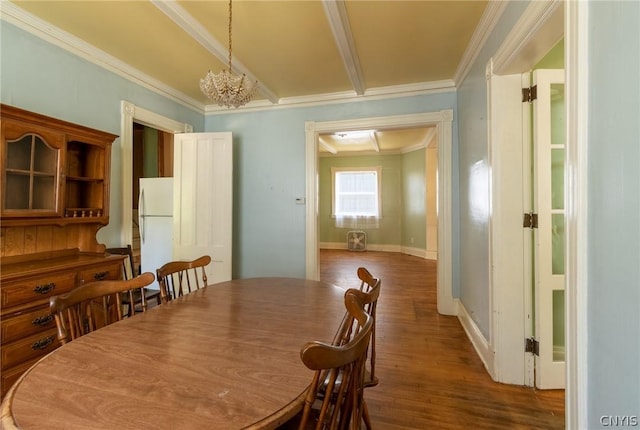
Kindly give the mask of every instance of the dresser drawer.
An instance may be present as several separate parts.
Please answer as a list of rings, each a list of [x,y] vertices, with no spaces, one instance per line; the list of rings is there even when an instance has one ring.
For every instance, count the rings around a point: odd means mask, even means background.
[[[116,262],[115,264],[98,266],[83,270],[79,272],[78,280],[79,284],[103,280],[116,280],[121,278],[123,267],[121,262]]]
[[[9,317],[3,317],[0,321],[0,340],[3,345],[10,342],[56,327],[54,316],[49,311],[49,306],[43,306],[36,309],[27,311],[13,315]]]
[[[1,351],[2,365],[1,363],[2,370],[6,369],[18,364],[44,355],[60,346],[60,342],[57,338],[57,331],[55,328],[3,345]]]
[[[66,273],[56,274],[35,278],[26,279],[13,282],[4,283],[0,286],[1,296],[1,304],[3,309],[26,303],[31,302],[69,291],[75,286],[75,272],[68,272]]]

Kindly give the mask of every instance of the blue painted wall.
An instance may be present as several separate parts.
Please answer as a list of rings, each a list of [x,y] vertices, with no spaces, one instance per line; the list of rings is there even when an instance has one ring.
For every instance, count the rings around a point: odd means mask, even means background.
[[[309,107],[276,109],[267,111],[212,115],[205,118],[205,131],[232,131],[234,138],[235,151],[234,176],[235,195],[234,210],[234,277],[273,275],[305,276],[305,206],[295,204],[296,197],[305,197],[305,130],[304,125],[306,121],[330,121],[439,111],[445,109],[454,109],[454,131],[456,127],[456,98],[453,92],[397,99],[346,103]],[[458,290],[455,279],[458,263],[454,259],[454,295]],[[457,133],[453,132],[453,153],[457,147]],[[452,176],[457,177],[457,169],[454,163]],[[453,195],[456,202],[456,188],[454,184]],[[455,235],[457,223],[454,219],[453,223]],[[456,218],[457,212],[454,207],[453,212]]]
[[[120,100],[125,100],[175,120],[192,124],[195,131],[233,131],[235,144],[235,213],[234,224],[235,276],[270,275],[304,276],[304,206],[296,205],[294,199],[305,195],[304,122],[360,118],[454,109],[453,156],[453,183],[454,295],[459,294],[483,332],[488,331],[488,269],[486,219],[471,219],[470,190],[489,191],[485,182],[472,180],[473,165],[487,161],[485,64],[529,3],[524,1],[510,3],[457,95],[448,93],[408,98],[205,117],[64,51],[1,20],[0,25],[0,100],[4,103],[115,133],[120,134]],[[637,221],[640,210],[640,61],[640,2],[586,2],[589,12],[589,66],[590,88],[588,136],[589,166],[588,282],[580,287],[588,290],[586,337],[588,341],[586,394],[590,428],[610,427],[602,416],[640,416],[640,226]],[[119,196],[121,159],[117,140],[112,157],[111,223],[103,232],[107,245],[121,224]]]
[[[588,227],[587,260],[587,283],[575,287],[587,289],[587,327],[580,327],[582,337],[587,343],[587,357],[580,357],[587,364],[585,387],[587,423],[585,429],[640,426],[640,227],[638,220],[640,209],[640,46],[640,2],[609,1],[583,3],[589,14],[588,43],[589,68],[585,72],[589,78],[589,122],[585,125],[588,137],[587,196]],[[506,9],[497,26],[479,55],[458,94],[460,234],[460,298],[485,336],[489,333],[489,307],[488,212],[482,209],[482,200],[488,205],[488,184],[482,171],[488,160],[487,139],[485,66],[492,53],[496,51],[529,2],[512,2]]]
[[[121,101],[125,100],[164,116],[193,125],[195,131],[202,131],[204,120],[203,115],[146,89],[24,31],[5,21],[0,21],[0,99],[2,103],[120,135],[121,119],[120,111]],[[118,138],[112,146],[112,155],[110,209],[110,224],[99,231],[98,240],[108,246],[120,246],[120,232],[122,228],[120,191],[122,187],[120,142]]]
[[[490,205],[489,198],[489,169],[487,127],[487,88],[485,74],[487,62],[500,46],[528,5],[528,2],[512,2],[506,8],[498,24],[477,57],[466,79],[458,91],[459,121],[458,125],[459,143],[459,172],[460,186],[458,195],[460,207],[460,298],[468,312],[486,339],[490,340],[490,292],[489,279],[490,275],[489,240]]]
[[[242,112],[204,116],[80,58],[2,20],[1,29],[1,102],[120,135],[120,101],[124,100],[177,121],[193,124],[195,131],[232,131],[234,136],[234,277],[244,277],[262,275],[305,276],[305,206],[295,204],[295,198],[305,196],[305,121],[326,121],[428,112],[451,109],[455,112],[456,100],[454,92],[397,99],[348,103],[293,109],[276,109],[258,112]],[[108,245],[118,244],[122,223],[119,191],[121,187],[121,157],[118,139],[112,152],[110,224],[99,232],[98,240]],[[457,133],[453,132],[454,154],[457,146]],[[455,164],[452,175],[457,176]]]
[[[587,328],[588,332],[587,387],[589,428],[640,428],[640,225],[638,221],[640,210],[640,1],[626,2],[588,2],[589,26],[589,101],[587,194],[588,214],[588,237],[587,250],[588,270],[587,285],[577,286],[588,290]],[[635,417],[635,425],[613,425],[615,417]]]

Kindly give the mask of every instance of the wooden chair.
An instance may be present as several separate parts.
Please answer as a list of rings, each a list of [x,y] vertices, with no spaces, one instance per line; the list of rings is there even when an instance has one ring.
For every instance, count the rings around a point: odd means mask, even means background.
[[[196,290],[207,285],[207,279],[205,267],[211,262],[210,256],[206,255],[191,261],[174,261],[167,263],[156,271],[158,282],[160,286],[161,303],[166,303],[171,300]]]
[[[363,267],[359,267],[357,270],[357,275],[361,282],[360,290],[366,292],[370,290],[374,285],[377,280],[369,271],[369,270]]]
[[[367,377],[365,380],[365,387],[378,385],[379,381],[375,374],[376,346],[376,318],[377,304],[380,292],[382,282],[380,278],[373,277],[369,271],[365,267],[360,267],[357,272],[358,276],[362,281],[360,292],[353,292],[362,300],[365,305],[365,309],[373,318],[373,325],[369,353],[369,367]]]
[[[127,256],[123,262],[123,279],[127,280],[135,277],[139,275],[140,270],[135,268],[132,246],[128,245],[124,247],[107,248],[106,252],[110,254]],[[131,304],[129,295],[126,295],[122,298],[123,304],[128,306],[128,315],[131,316],[138,312],[142,311],[141,307],[143,302],[140,291],[136,290],[133,296],[134,301]],[[142,290],[144,293],[144,297],[147,303],[155,300],[157,305],[161,304],[160,291],[158,290],[145,288]]]
[[[363,381],[366,358],[374,320],[364,309],[364,305],[356,295],[348,292],[345,296],[345,305],[350,316],[357,323],[358,327],[353,336],[346,344],[336,345],[316,341],[305,344],[301,351],[301,359],[308,368],[315,371],[311,384],[307,392],[303,409],[298,426],[299,430],[310,428],[321,429],[359,429],[366,406],[363,395]],[[318,407],[314,410],[314,403],[319,403]]]
[[[375,278],[366,268],[360,267],[357,272],[358,277],[362,280],[360,290],[354,289],[350,289],[346,292],[355,295],[364,303],[365,311],[372,316],[374,322],[368,356],[369,358],[369,367],[365,376],[365,387],[375,386],[380,382],[375,375],[376,345],[376,318],[377,302],[379,297],[382,282],[379,278]],[[334,339],[334,344],[342,344],[351,338],[350,330],[353,330],[354,321],[347,313]]]
[[[129,295],[131,300],[134,291],[143,289],[154,281],[154,274],[147,272],[130,280],[112,280],[91,282],[80,286],[67,293],[50,297],[50,312],[54,315],[58,332],[58,339],[64,344],[81,336],[114,322],[122,320],[123,316],[122,307],[122,298],[124,294]],[[143,294],[142,309],[147,310],[146,301]]]
[[[373,321],[371,337],[366,354],[368,366],[365,364],[363,380],[363,388],[373,387],[379,384],[379,380],[375,374],[376,347],[375,340],[377,302],[379,297],[381,286],[381,280],[377,278],[373,278],[365,268],[358,269],[358,275],[366,273],[369,274],[362,283],[368,287],[362,289],[369,291],[360,290],[353,288],[349,289],[345,292],[345,296],[350,295],[354,296],[363,304],[365,312],[370,315]],[[340,326],[332,343],[334,345],[343,345],[349,342],[359,329],[358,321],[354,319],[353,315],[347,312]],[[367,429],[371,430],[372,426],[370,420],[368,410],[365,402],[363,410],[363,418]]]

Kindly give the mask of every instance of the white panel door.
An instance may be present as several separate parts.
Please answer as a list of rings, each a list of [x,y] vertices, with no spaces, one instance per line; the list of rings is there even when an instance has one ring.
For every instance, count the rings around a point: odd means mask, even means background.
[[[211,255],[212,263],[207,267],[208,284],[230,280],[232,275],[232,214],[233,200],[232,177],[232,135],[229,131],[220,133],[194,133],[174,134],[174,220],[173,229],[174,237],[173,256],[175,260],[191,260],[204,255]]]
[[[565,125],[564,70],[534,70],[533,75],[533,85],[537,87],[537,98],[534,102],[534,124],[533,128],[534,144],[534,198],[535,210],[538,214],[538,228],[535,234],[535,337],[539,343],[539,354],[535,359],[536,388],[549,389],[565,388],[565,306],[564,245],[565,241],[564,170],[566,131]]]

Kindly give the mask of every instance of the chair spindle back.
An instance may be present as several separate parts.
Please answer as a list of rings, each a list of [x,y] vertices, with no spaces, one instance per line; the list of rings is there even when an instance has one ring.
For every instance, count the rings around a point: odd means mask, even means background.
[[[356,295],[349,293],[345,293],[345,304],[348,313],[358,326],[358,329],[347,343],[340,345],[334,345],[317,341],[308,343],[301,349],[301,359],[308,368],[315,371],[311,384],[308,390],[298,430],[306,429],[311,419],[311,412],[314,402],[318,399],[322,402],[316,424],[315,429],[359,429],[366,406],[363,396],[363,383],[366,354],[370,339],[373,325],[373,318],[364,310],[364,305]]]
[[[122,300],[123,294],[131,295],[134,291],[142,289],[154,281],[154,275],[148,272],[129,280],[112,280],[91,282],[80,286],[65,294],[57,295],[50,298],[50,311],[54,316],[58,332],[58,339],[64,344],[79,337],[112,323],[123,319],[123,304]]]
[[[160,287],[160,292],[162,303],[166,303],[171,300],[199,289],[207,285],[207,277],[205,268],[211,261],[210,256],[206,255],[191,261],[174,261],[167,263],[156,271],[157,277]]]

